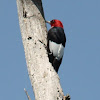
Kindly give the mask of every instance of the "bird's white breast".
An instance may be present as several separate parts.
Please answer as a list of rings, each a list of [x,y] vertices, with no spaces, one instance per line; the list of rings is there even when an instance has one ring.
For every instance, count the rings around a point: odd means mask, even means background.
[[[54,57],[55,55],[56,59],[60,60],[62,57],[64,53],[64,46],[62,44],[58,44],[54,42],[49,40],[49,47],[51,54],[52,52]]]

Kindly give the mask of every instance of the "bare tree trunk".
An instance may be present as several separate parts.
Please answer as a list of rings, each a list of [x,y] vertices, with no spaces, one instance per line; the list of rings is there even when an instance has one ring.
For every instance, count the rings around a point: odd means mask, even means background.
[[[17,0],[17,4],[19,19],[19,21],[21,32],[24,48],[27,65],[28,72],[31,82],[32,87],[35,95],[35,99],[38,100],[63,100],[64,96],[63,91],[62,93],[62,88],[61,88],[58,75],[54,70],[52,66],[49,62],[46,48],[47,42],[47,31],[45,23],[43,10],[42,5],[42,4],[41,0]]]

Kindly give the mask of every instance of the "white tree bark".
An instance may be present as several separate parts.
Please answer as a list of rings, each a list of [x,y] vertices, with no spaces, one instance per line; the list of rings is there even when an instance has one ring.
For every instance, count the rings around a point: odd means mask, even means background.
[[[43,10],[41,0],[17,0],[17,4],[19,20],[20,27],[21,31],[22,39],[24,47],[25,54],[27,65],[28,72],[31,82],[32,87],[35,95],[35,99],[38,100],[64,100],[64,95],[62,91],[62,89],[60,85],[59,78],[58,74],[55,72],[52,66],[49,62],[46,47],[45,47],[47,44],[47,31],[45,23]]]

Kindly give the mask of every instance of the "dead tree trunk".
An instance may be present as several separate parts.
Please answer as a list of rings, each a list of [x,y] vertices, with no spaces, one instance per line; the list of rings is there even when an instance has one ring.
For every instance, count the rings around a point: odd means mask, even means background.
[[[32,87],[35,95],[35,99],[38,100],[62,100],[64,99],[64,95],[61,88],[58,75],[54,70],[52,66],[49,62],[46,48],[47,42],[47,31],[45,23],[43,10],[42,5],[42,4],[41,0],[17,0],[17,5],[18,11],[19,21],[21,32],[23,44],[24,46],[25,56],[27,64],[28,73],[30,78]]]

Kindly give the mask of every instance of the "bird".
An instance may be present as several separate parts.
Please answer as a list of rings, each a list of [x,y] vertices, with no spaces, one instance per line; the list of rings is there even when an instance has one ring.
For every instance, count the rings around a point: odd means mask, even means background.
[[[52,27],[48,30],[47,37],[47,49],[49,60],[49,61],[52,65],[57,73],[58,73],[59,68],[61,64],[64,53],[64,50],[66,42],[66,35],[65,34],[63,25],[61,21],[56,19],[54,19],[50,21],[46,21],[47,24],[48,22],[51,26]]]

